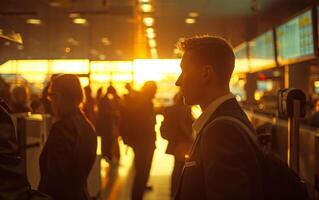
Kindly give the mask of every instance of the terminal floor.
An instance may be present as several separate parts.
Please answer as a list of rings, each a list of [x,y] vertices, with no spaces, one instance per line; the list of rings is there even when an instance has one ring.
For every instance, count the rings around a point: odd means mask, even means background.
[[[120,148],[121,156],[120,163],[117,167],[113,167],[107,164],[106,162],[102,162],[102,191],[99,199],[104,200],[130,200],[130,195],[132,183],[132,178],[134,175],[134,170],[133,163],[134,155],[132,149],[127,147],[120,142]],[[173,165],[173,157],[164,153],[167,145],[167,141],[163,139],[157,133],[156,151],[155,149],[149,180],[147,184],[153,186],[153,190],[145,193],[144,200],[170,200],[169,192],[170,190],[170,176],[172,171]]]

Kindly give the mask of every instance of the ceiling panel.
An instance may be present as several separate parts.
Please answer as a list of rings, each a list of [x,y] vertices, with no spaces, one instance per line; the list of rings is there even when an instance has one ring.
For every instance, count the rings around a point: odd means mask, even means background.
[[[14,58],[81,58],[115,60],[125,60],[134,58],[134,49],[138,23],[137,16],[152,16],[156,19],[154,27],[156,34],[157,50],[160,58],[169,58],[176,57],[173,51],[178,38],[204,34],[215,34],[220,35],[228,39],[235,45],[254,36],[259,33],[270,28],[294,13],[315,2],[317,0],[181,0],[151,0],[155,12],[146,14],[137,14],[136,9],[139,0],[30,0],[26,1],[18,0],[0,0],[0,29],[4,22],[11,28],[21,33],[24,40],[24,47],[6,42],[1,41],[0,56]],[[75,12],[88,21],[87,25],[76,25],[68,15]],[[186,24],[185,20],[191,12],[197,12],[196,24]],[[29,18],[37,18],[42,20],[42,25],[31,25],[24,22]]]

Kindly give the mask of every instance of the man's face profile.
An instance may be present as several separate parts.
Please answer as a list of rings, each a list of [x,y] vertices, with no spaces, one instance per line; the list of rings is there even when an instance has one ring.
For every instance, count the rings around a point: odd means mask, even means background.
[[[181,65],[180,63],[181,69],[181,73],[176,82],[176,86],[179,86],[181,91],[184,98],[184,103],[188,105],[192,105],[199,104],[200,102],[203,84],[203,80],[201,76],[202,75],[201,70],[202,66],[198,65],[196,61],[194,56],[193,54],[189,52],[185,52],[182,58]]]

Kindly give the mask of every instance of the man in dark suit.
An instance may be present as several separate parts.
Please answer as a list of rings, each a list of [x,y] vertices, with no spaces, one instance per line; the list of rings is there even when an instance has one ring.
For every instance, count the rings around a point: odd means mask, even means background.
[[[223,120],[212,122],[217,118],[223,116],[230,116],[239,120],[252,129],[253,128],[243,111],[234,97],[230,92],[229,83],[234,67],[235,57],[231,47],[225,40],[219,37],[207,36],[201,36],[183,40],[179,42],[179,48],[184,52],[181,63],[182,72],[175,84],[180,87],[184,97],[184,102],[189,105],[199,104],[203,112],[199,118],[193,123],[193,130],[197,136],[187,162],[185,163],[182,175],[175,199],[197,199],[203,200],[207,199],[218,200],[231,200],[235,199],[252,200],[263,199],[262,190],[261,170],[256,153],[252,145],[245,137],[244,129],[229,121]]]

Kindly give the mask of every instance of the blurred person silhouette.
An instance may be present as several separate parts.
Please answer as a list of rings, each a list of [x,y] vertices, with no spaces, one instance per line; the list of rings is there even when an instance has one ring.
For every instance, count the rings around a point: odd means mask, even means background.
[[[175,84],[181,89],[186,105],[194,105],[199,104],[203,112],[193,124],[193,130],[196,135],[196,139],[193,145],[192,150],[184,166],[175,198],[175,199],[190,200],[198,199],[203,200],[207,199],[230,200],[236,199],[255,200],[263,199],[262,171],[258,162],[257,153],[254,147],[249,140],[248,135],[240,124],[254,132],[253,126],[229,89],[229,82],[234,68],[235,58],[232,48],[227,41],[222,38],[214,36],[197,36],[191,38],[180,40],[177,46],[184,52],[181,62],[181,73]],[[226,120],[227,117],[235,120]]]
[[[36,191],[31,190],[31,188],[26,176],[25,171],[25,167],[23,163],[19,154],[18,145],[15,129],[14,125],[9,113],[9,108],[7,104],[0,98],[0,199],[3,200],[50,200],[51,198],[47,196]]]
[[[44,107],[42,103],[41,99],[38,95],[34,94],[32,94],[31,97],[31,102],[30,106],[32,114],[41,114],[45,113]]]
[[[96,117],[94,108],[95,106],[95,100],[92,95],[92,90],[89,84],[88,86],[84,87],[85,101],[84,99],[83,107],[83,111],[88,119],[89,119],[91,123],[95,125],[95,119]]]
[[[27,87],[22,85],[18,85],[13,88],[11,93],[12,105],[12,113],[23,113],[30,112],[31,110],[31,108],[29,106],[29,99],[30,101],[29,95],[29,91]]]
[[[192,128],[193,119],[191,111],[191,107],[184,104],[182,95],[179,91],[174,97],[174,104],[171,106],[165,108],[163,113],[164,119],[161,125],[160,129],[161,135],[163,138],[168,140],[168,146],[165,152],[174,156],[174,166],[171,178],[171,194],[172,198],[175,194],[178,183],[184,164],[185,158],[189,153],[192,143],[193,143]]]
[[[50,195],[55,199],[60,200],[86,200],[90,199],[87,188],[87,178],[96,158],[96,151],[97,141],[95,132],[93,126],[79,107],[83,99],[83,95],[81,85],[79,79],[76,75],[66,74],[54,77],[50,83],[48,91],[48,97],[51,102],[53,114],[57,119],[50,129],[50,133],[47,140],[40,157],[40,173],[41,177],[39,186],[39,190]]]
[[[52,109],[51,102],[48,98],[48,91],[50,84],[51,80],[55,77],[59,75],[60,74],[54,74],[52,75],[51,75],[50,79],[47,84],[43,89],[41,99],[44,109],[44,110],[46,114],[51,114],[52,116],[53,112]]]
[[[11,99],[10,84],[5,81],[1,76],[0,78],[0,98],[3,100],[1,101],[7,102],[5,103],[9,106],[11,106]]]
[[[309,125],[314,127],[319,128],[319,98],[318,98],[314,100],[313,99],[314,105],[314,110],[312,114],[309,119]]]
[[[102,142],[101,147],[102,145],[102,155],[110,161],[112,161],[113,157],[113,153],[114,135],[114,120],[115,114],[114,107],[111,97],[112,99],[112,94],[114,89],[113,86],[112,87],[108,87],[107,92],[99,98],[98,103],[98,111],[96,123],[96,130],[97,134],[101,136]]]
[[[120,115],[121,99],[119,95],[118,96],[117,91],[111,82],[110,85],[107,90],[109,94],[110,95],[108,95],[111,100],[113,111],[113,134],[112,153],[114,162],[118,163],[120,158],[120,153],[118,140],[119,134],[119,121]]]
[[[132,191],[132,200],[142,200],[145,189],[152,189],[146,186],[149,177],[155,146],[156,137],[155,128],[156,119],[155,116],[153,103],[152,101],[155,96],[157,89],[157,84],[153,81],[148,81],[144,83],[144,84],[140,92],[135,95],[133,103],[129,105],[134,109],[134,115],[130,123],[134,124],[131,130],[132,135],[134,135],[135,139],[132,145],[133,150],[135,155],[134,160],[135,174],[133,182]]]

